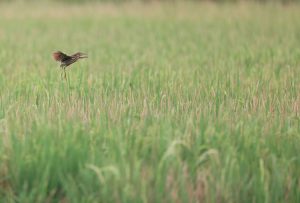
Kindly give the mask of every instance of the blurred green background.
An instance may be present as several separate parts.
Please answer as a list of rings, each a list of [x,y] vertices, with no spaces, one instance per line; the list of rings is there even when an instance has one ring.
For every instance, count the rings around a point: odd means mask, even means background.
[[[67,4],[49,1],[14,1],[0,3],[0,202],[41,203],[94,203],[103,202],[154,203],[165,202],[268,203],[300,203],[300,11],[300,5],[294,4],[245,2],[239,3],[218,3],[193,1],[101,3],[96,2]],[[86,52],[90,58],[75,63],[67,69],[69,81],[61,80],[59,64],[50,56],[56,49],[71,54],[78,51]]]
[[[300,0],[0,0],[0,2],[57,2],[76,3],[80,3],[99,2],[112,2],[116,3],[135,2],[185,2],[189,1],[194,2],[214,2],[218,3],[235,2],[251,2],[268,3],[277,2],[281,3],[286,4],[294,2],[300,2]]]

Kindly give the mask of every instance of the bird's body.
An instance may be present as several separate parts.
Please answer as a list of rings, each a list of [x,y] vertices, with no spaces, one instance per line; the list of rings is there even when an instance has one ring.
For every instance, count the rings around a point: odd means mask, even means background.
[[[70,65],[74,63],[78,60],[83,58],[87,58],[87,54],[86,54],[79,52],[76,53],[70,56],[67,55],[59,51],[53,53],[53,58],[57,61],[61,62],[61,68],[65,68]]]
[[[60,67],[64,70],[65,76],[66,79],[66,73],[65,71],[66,67],[74,63],[80,59],[87,58],[87,54],[86,54],[79,52],[76,53],[70,56],[67,55],[60,51],[57,51],[52,54],[54,59],[57,61],[61,62],[61,63]]]

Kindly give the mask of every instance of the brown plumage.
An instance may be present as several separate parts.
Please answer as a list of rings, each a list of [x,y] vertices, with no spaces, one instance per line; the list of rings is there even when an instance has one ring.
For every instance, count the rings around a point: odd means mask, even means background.
[[[57,51],[52,54],[54,59],[57,61],[61,62],[60,68],[61,67],[64,71],[64,76],[66,80],[66,73],[65,71],[66,67],[74,63],[80,59],[87,58],[87,54],[86,54],[79,52],[76,53],[70,56],[67,55],[60,51]]]

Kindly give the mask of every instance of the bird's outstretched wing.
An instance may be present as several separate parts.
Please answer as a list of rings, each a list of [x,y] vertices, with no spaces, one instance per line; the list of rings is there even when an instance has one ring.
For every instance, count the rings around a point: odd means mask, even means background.
[[[72,59],[71,58],[71,57],[67,55],[60,51],[55,52],[53,54],[53,58],[57,61],[62,62],[68,60]]]

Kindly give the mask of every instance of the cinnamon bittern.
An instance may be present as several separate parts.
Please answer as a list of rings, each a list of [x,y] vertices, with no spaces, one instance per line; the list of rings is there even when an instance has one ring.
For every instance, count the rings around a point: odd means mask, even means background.
[[[66,79],[66,67],[74,63],[80,59],[85,58],[87,58],[87,54],[86,54],[79,52],[76,53],[70,56],[69,56],[65,54],[60,51],[57,51],[52,54],[54,59],[57,61],[61,62],[61,63],[60,67],[62,68],[64,72],[61,74],[64,74],[64,78]]]

